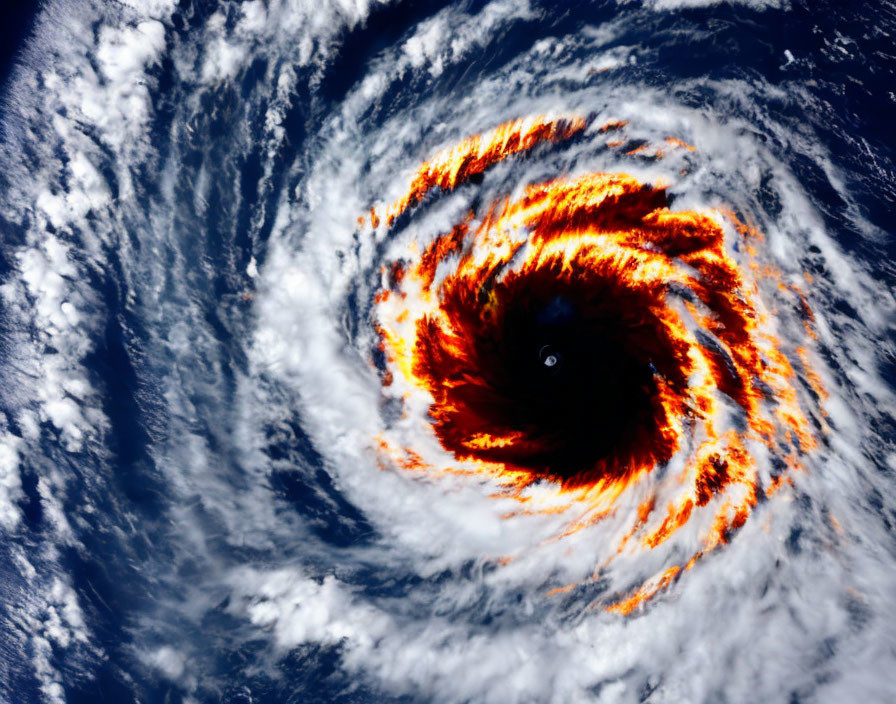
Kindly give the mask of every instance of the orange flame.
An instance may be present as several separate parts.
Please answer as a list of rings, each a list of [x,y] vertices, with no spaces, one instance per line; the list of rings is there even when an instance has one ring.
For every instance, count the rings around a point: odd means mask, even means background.
[[[726,212],[669,211],[664,188],[643,184],[628,174],[592,173],[529,186],[518,200],[496,200],[476,225],[475,212],[423,249],[423,253],[409,252],[410,264],[389,280],[376,300],[376,319],[388,365],[385,379],[402,379],[403,388],[425,392],[435,435],[456,460],[455,466],[438,470],[409,448],[395,448],[380,437],[380,448],[398,467],[485,475],[503,486],[502,496],[531,501],[525,490],[536,483],[555,487],[541,510],[549,513],[573,504],[587,509],[562,534],[568,535],[606,517],[623,494],[640,486],[650,494],[640,505],[636,522],[616,550],[653,549],[665,543],[698,512],[709,511],[713,517],[700,549],[683,565],[673,565],[608,610],[624,615],[669,585],[707,553],[725,543],[745,523],[762,493],[770,496],[785,479],[761,475],[751,447],[763,445],[793,466],[817,445],[814,432],[801,407],[794,368],[772,331],[750,268],[756,255],[743,269],[726,248],[726,223],[747,242],[762,236]],[[508,310],[541,291],[560,290],[582,298],[616,321],[623,349],[650,362],[654,375],[636,423],[624,430],[614,447],[575,472],[559,471],[549,463],[554,440],[502,416],[504,405],[493,389],[496,373],[482,368],[509,319]],[[435,185],[448,191],[499,161],[546,141],[563,141],[587,127],[583,117],[556,121],[540,117],[506,123],[486,135],[470,137],[421,165],[405,194],[379,214],[371,210],[371,225],[390,224]],[[654,469],[669,462],[678,453],[686,453],[675,496],[660,511],[649,480]],[[825,395],[818,375],[811,371],[804,348],[796,353],[817,398]],[[721,427],[733,401],[743,420],[734,430]],[[602,130],[623,128],[625,122],[612,122]],[[669,146],[693,147],[669,137]]]
[[[519,152],[528,151],[541,142],[565,140],[586,128],[587,122],[583,117],[555,120],[539,117],[520,119],[505,123],[488,133],[469,137],[453,147],[440,152],[419,167],[406,194],[385,208],[383,212],[371,209],[371,224],[376,230],[382,218],[389,225],[410,206],[420,201],[427,192],[437,186],[445,190],[451,190],[461,183],[481,173],[493,164]],[[613,123],[609,128],[615,127],[618,123]]]

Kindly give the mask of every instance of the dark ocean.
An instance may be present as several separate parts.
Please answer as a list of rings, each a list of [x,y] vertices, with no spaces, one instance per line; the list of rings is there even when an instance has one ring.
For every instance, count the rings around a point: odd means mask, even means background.
[[[786,0],[618,0],[614,2],[391,2],[375,0],[49,0],[8,4],[0,35],[0,702],[465,702],[834,703],[896,701],[896,419],[896,138],[896,3]],[[607,606],[698,550],[713,516],[698,513],[663,546],[610,559],[648,491],[661,503],[685,457],[677,456],[585,529],[558,540],[582,514],[577,507],[513,514],[490,478],[428,475],[382,458],[383,437],[441,466],[452,460],[431,433],[427,397],[381,383],[389,364],[378,346],[376,297],[389,263],[418,251],[470,211],[482,217],[489,196],[519,197],[526,184],[588,172],[620,172],[667,185],[671,210],[730,210],[762,234],[755,257],[778,276],[756,286],[766,328],[793,364],[795,393],[818,440],[781,491],[757,499],[744,525],[629,615],[614,614]],[[551,142],[495,164],[474,182],[431,195],[389,229],[359,227],[357,218],[402,196],[420,163],[463,139],[517,118],[586,114],[590,125],[567,145]],[[761,481],[791,470],[780,444],[751,450]],[[746,247],[731,228],[730,254],[747,272]],[[811,312],[812,334],[793,310],[795,289]],[[741,429],[734,410],[715,418],[720,430]],[[535,506],[552,488],[541,481],[524,496]],[[597,126],[622,121],[617,146]]]

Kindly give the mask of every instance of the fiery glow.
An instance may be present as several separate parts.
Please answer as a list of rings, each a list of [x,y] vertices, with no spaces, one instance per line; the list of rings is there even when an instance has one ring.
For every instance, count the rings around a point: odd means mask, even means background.
[[[579,117],[568,119],[553,120],[543,117],[535,117],[515,120],[501,125],[487,134],[468,137],[455,146],[440,152],[419,167],[406,194],[382,210],[372,209],[370,215],[372,225],[376,229],[383,220],[389,225],[410,206],[420,201],[427,192],[436,187],[448,190],[467,180],[480,174],[491,165],[511,155],[531,149],[541,142],[567,139],[586,128],[586,119]]]
[[[412,248],[404,261],[384,270],[383,289],[375,299],[375,313],[386,364],[384,384],[399,383],[401,392],[425,395],[432,431],[454,460],[449,467],[435,467],[412,448],[394,446],[380,437],[378,446],[393,464],[415,470],[480,474],[503,486],[501,496],[518,499],[525,513],[581,508],[557,540],[608,517],[624,493],[639,490],[638,517],[613,554],[659,548],[701,512],[702,546],[684,563],[671,566],[620,601],[604,607],[626,615],[693,566],[700,557],[723,544],[746,522],[761,494],[771,495],[782,483],[782,476],[760,473],[755,456],[762,446],[794,468],[816,444],[813,428],[802,409],[794,369],[760,301],[757,278],[781,275],[754,265],[760,234],[724,212],[670,211],[665,189],[620,173],[593,173],[529,185],[520,198],[495,200],[480,217],[473,213],[422,249]],[[405,195],[380,211],[371,210],[370,225],[390,224],[434,187],[450,190],[499,161],[548,140],[561,141],[587,128],[586,119],[513,121],[444,151],[420,166]],[[658,497],[651,475],[678,457],[674,492]],[[751,258],[741,267],[726,247],[726,237],[740,238]],[[794,351],[818,398],[824,394],[819,377],[810,370],[806,351]],[[529,487],[553,487],[535,501]],[[626,123],[613,121],[599,130],[621,129]],[[671,137],[667,145],[695,149]]]

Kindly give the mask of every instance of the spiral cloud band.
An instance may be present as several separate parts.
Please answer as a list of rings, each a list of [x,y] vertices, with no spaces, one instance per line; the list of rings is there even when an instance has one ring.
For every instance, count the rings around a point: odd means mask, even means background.
[[[638,524],[619,541],[619,553],[634,535],[646,548],[658,547],[689,520],[694,509],[713,503],[714,519],[700,550],[686,566],[742,525],[757,501],[757,491],[776,492],[784,474],[760,476],[751,443],[780,454],[792,469],[817,443],[797,400],[793,371],[758,304],[758,289],[725,251],[725,230],[708,214],[669,211],[664,189],[647,187],[625,174],[590,174],[528,186],[520,200],[492,203],[478,226],[466,220],[426,246],[406,272],[401,261],[387,272],[387,289],[378,295],[377,315],[388,361],[408,383],[432,397],[428,416],[443,447],[475,471],[493,476],[532,511],[542,502],[554,512],[564,499],[580,509],[566,533],[606,517],[625,490],[647,494],[638,512]],[[568,128],[538,119],[505,124],[487,137],[468,140],[421,169],[409,195],[390,208],[387,223],[421,199],[428,183],[450,190],[504,156],[533,147],[539,133],[568,136],[585,126],[581,119]],[[690,455],[665,480],[675,488],[643,488],[656,468],[667,465],[680,450]],[[426,461],[407,447],[398,464],[428,470]],[[811,368],[805,368],[805,396],[824,395]],[[628,614],[650,589],[609,608]],[[528,495],[525,490],[540,483],[553,484],[558,495]],[[659,497],[669,495],[667,514],[651,525]],[[744,247],[759,234],[740,227]],[[677,565],[664,570],[663,584],[680,571]],[[449,267],[436,286],[435,276],[445,261]],[[733,414],[725,398],[740,407]]]
[[[894,163],[885,113],[894,17],[887,9],[793,2],[684,0],[563,4],[518,0],[460,2],[47,0],[3,88],[0,186],[0,702],[380,702],[820,703],[894,700],[896,525],[892,190]]]

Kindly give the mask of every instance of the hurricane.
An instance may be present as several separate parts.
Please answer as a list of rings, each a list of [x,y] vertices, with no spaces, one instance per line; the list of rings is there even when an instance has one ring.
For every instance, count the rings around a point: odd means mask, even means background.
[[[894,700],[896,557],[896,325],[894,97],[896,10],[891,4],[752,0],[621,0],[602,2],[333,0],[49,0],[15,16],[15,47],[0,94],[0,702],[375,702],[818,703]]]

